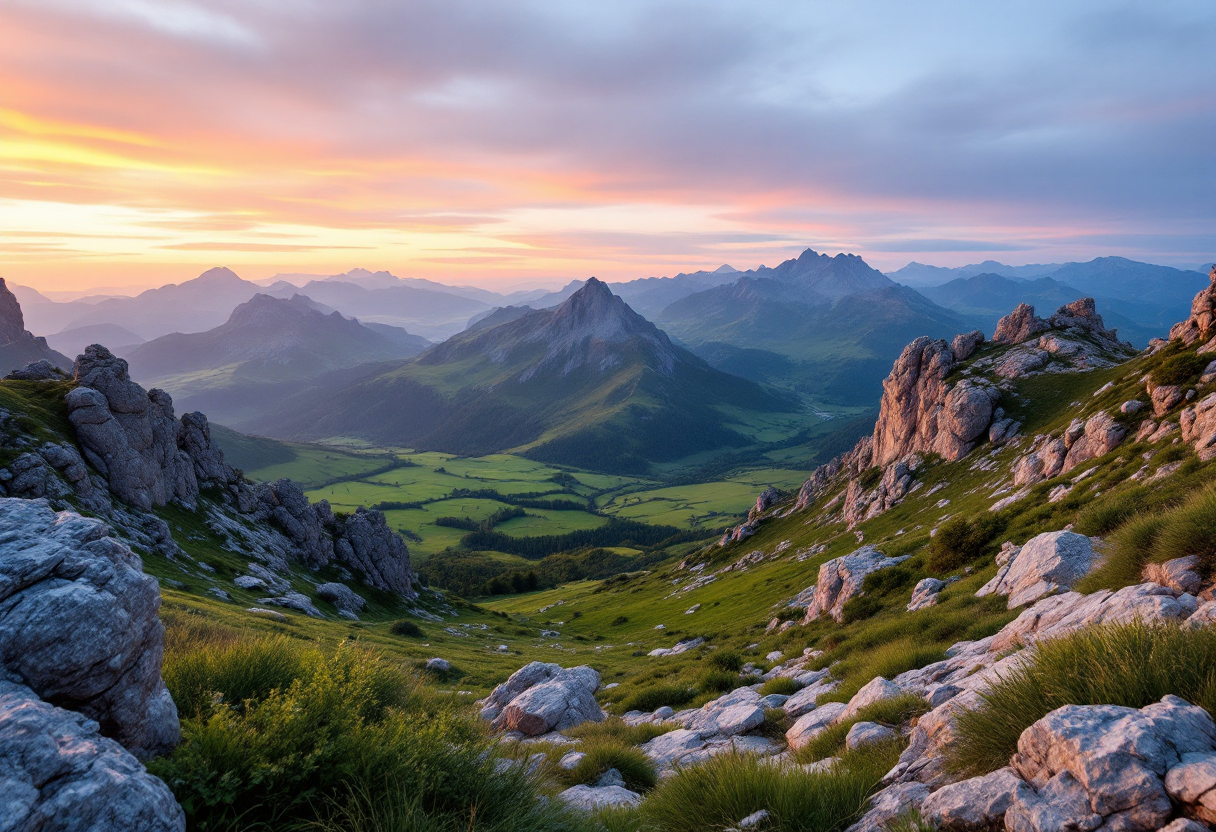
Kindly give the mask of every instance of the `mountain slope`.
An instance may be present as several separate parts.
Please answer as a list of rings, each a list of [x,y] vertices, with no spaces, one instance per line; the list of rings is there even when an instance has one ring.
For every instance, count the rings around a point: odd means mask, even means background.
[[[23,368],[28,364],[45,359],[63,369],[71,369],[72,361],[49,346],[45,338],[38,337],[26,330],[21,306],[16,297],[8,288],[3,278],[0,278],[0,375]]]
[[[411,361],[354,377],[334,375],[258,419],[236,426],[283,438],[315,438],[339,435],[359,437],[373,442],[468,454],[515,450],[541,460],[615,471],[646,471],[651,463],[673,461],[692,454],[751,444],[747,434],[726,425],[763,414],[788,414],[792,421],[807,420],[792,400],[770,393],[753,383],[716,370],[683,349],[594,278],[556,309],[503,314],[506,321],[461,333]]]
[[[854,255],[821,256],[810,250],[774,268],[743,273],[734,282],[685,297],[664,309],[658,318],[661,325],[717,367],[757,380],[785,384],[800,392],[838,403],[872,406],[877,400],[874,390],[903,346],[918,335],[948,337],[973,327],[959,315],[938,306],[909,288],[898,286]]]
[[[281,386],[308,381],[324,374],[362,364],[405,358],[418,353],[430,343],[394,327],[380,333],[336,312],[327,314],[317,310],[311,300],[299,294],[285,300],[259,294],[235,309],[225,324],[204,333],[166,335],[132,349],[128,355],[131,372],[140,381],[166,389],[191,409],[208,408],[218,420],[233,418],[252,408],[260,407],[269,395],[282,395]]]

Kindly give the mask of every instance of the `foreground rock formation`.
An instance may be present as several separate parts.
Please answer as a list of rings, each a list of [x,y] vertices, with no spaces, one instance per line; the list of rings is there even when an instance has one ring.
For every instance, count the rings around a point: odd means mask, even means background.
[[[600,686],[600,675],[587,665],[566,669],[556,664],[532,662],[514,673],[485,699],[478,702],[482,718],[490,721],[496,730],[518,732],[521,736],[533,737],[570,728],[588,721],[600,722],[606,717],[593,696]]]
[[[160,602],[157,581],[143,574],[139,558],[101,522],[69,512],[54,513],[43,500],[0,499],[0,711],[0,825],[7,830],[88,829],[103,832],[126,830],[185,830],[184,817],[165,784],[145,772],[138,759],[169,751],[181,737],[176,708],[160,676],[164,632],[157,615]]]

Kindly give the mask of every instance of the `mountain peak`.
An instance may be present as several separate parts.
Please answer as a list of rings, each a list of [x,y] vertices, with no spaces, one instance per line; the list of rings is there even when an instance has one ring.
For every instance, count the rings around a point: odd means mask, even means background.
[[[728,264],[723,264],[711,272],[714,274],[731,274],[736,273],[739,271]]]
[[[209,283],[226,283],[243,282],[241,278],[234,272],[227,267],[214,267],[204,272],[194,279],[195,281]]]
[[[4,279],[0,277],[0,345],[9,344],[21,339],[25,331],[23,313],[19,301],[7,286]]]

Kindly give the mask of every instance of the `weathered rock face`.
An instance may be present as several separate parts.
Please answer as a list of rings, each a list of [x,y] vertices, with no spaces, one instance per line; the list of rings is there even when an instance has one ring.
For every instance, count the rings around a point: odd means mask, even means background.
[[[364,609],[366,601],[347,586],[340,583],[331,582],[322,584],[317,587],[317,597],[332,602],[338,609],[340,613],[352,618],[356,618],[358,613]]]
[[[850,528],[865,520],[878,516],[901,502],[914,485],[916,471],[923,462],[919,454],[912,454],[907,458],[890,464],[884,469],[878,484],[872,490],[866,490],[859,478],[850,479],[843,498],[841,512],[846,525]]]
[[[979,330],[974,330],[972,332],[955,336],[951,343],[951,348],[955,361],[964,361],[972,355],[979,344],[983,343],[985,339],[983,332]]]
[[[862,584],[867,574],[902,563],[907,557],[888,558],[872,546],[866,546],[848,555],[827,561],[820,566],[814,594],[803,622],[808,623],[825,614],[830,615],[838,621],[842,619],[844,605],[862,593]]]
[[[1210,272],[1211,285],[1197,294],[1192,303],[1191,313],[1187,320],[1178,323],[1171,327],[1169,337],[1171,341],[1180,341],[1189,346],[1211,337],[1214,323],[1216,323],[1216,265]]]
[[[914,587],[911,600],[906,609],[910,612],[920,610],[936,604],[938,594],[945,588],[946,583],[939,579],[930,577],[920,580]]]
[[[977,597],[995,594],[1008,595],[1008,608],[1012,609],[1062,589],[1066,589],[1089,572],[1095,560],[1090,538],[1068,531],[1058,531],[1038,535],[1014,552],[1009,560],[1000,567],[996,576],[976,593]]]
[[[178,445],[187,455],[193,463],[196,478],[200,485],[213,485],[217,486],[234,485],[240,482],[240,475],[224,458],[222,451],[212,444],[208,419],[203,413],[192,412],[182,415],[178,438]]]
[[[1182,410],[1179,420],[1183,440],[1192,445],[1200,459],[1206,461],[1216,457],[1216,392]]]
[[[489,697],[480,701],[482,718],[490,720],[496,730],[517,731],[527,736],[536,736],[573,727],[587,721],[601,722],[605,717],[594,697],[600,685],[599,673],[586,666],[565,669],[556,664],[532,662],[514,673],[507,681],[496,687]]]
[[[950,462],[968,454],[988,429],[1000,393],[996,388],[979,380],[965,379],[951,386],[944,380],[957,361],[950,347],[944,342],[923,337],[915,340],[903,352],[883,385],[884,392],[873,437],[872,464],[883,466],[917,451],[937,453]]]
[[[365,583],[372,587],[396,593],[404,597],[413,597],[417,594],[412,589],[412,572],[409,552],[403,541],[388,526],[384,514],[361,507],[339,524],[335,521],[335,541],[334,548],[338,558],[362,574]],[[328,513],[328,503],[321,503],[318,507]]]
[[[1048,830],[1104,828],[1146,832],[1165,826],[1173,811],[1165,781],[1168,771],[1182,764],[1184,755],[1211,755],[1216,745],[1216,728],[1207,712],[1172,695],[1140,710],[1115,706],[1066,706],[1050,713],[1022,733],[1011,766],[1030,787],[1015,794],[1005,818],[1010,832],[1044,832]]]
[[[164,631],[157,615],[161,598],[156,580],[142,573],[140,559],[126,546],[110,536],[104,523],[69,512],[54,513],[43,500],[0,499],[0,638],[0,669],[50,703],[84,714],[99,723],[103,734],[116,740],[137,756],[149,756],[172,749],[180,737],[176,708],[160,677]]]
[[[1005,815],[1016,796],[1029,788],[1013,769],[1008,767],[989,774],[945,786],[927,797],[919,810],[923,817],[943,832],[998,832],[1005,829]]]
[[[299,486],[286,478],[271,483],[261,483],[251,491],[256,502],[247,513],[259,520],[270,520],[290,541],[300,562],[311,568],[321,568],[334,560],[334,541],[325,526],[333,523],[333,516],[327,502],[311,504]]]
[[[171,397],[159,390],[146,391],[130,379],[126,362],[99,345],[92,345],[76,362],[76,380],[80,386],[69,392],[66,398],[69,419],[75,428],[84,456],[107,480],[114,495],[134,506],[147,510],[175,499],[192,509],[197,503],[198,485],[192,460],[178,445],[179,424],[174,417]]]
[[[999,320],[992,339],[993,343],[1015,345],[1031,340],[1049,328],[1048,323],[1035,315],[1035,308],[1029,304],[1021,303],[1008,315]]]
[[[99,734],[97,723],[80,714],[55,707],[43,701],[28,687],[0,679],[0,828],[14,832],[35,832],[44,830],[92,830],[96,832],[185,832],[185,817],[166,784],[147,773],[143,766],[116,742]]]
[[[1037,436],[1030,450],[1014,462],[1011,469],[1016,486],[1031,485],[1067,472],[1087,461],[1100,457],[1111,451],[1120,444],[1127,434],[1126,428],[1104,411],[1095,414],[1083,422],[1075,420],[1061,437]]]
[[[1145,566],[1142,572],[1143,579],[1181,592],[1197,595],[1202,587],[1203,583],[1202,571],[1199,556],[1192,555],[1160,563],[1151,563]]]
[[[32,363],[45,360],[58,367],[69,367],[71,363],[67,358],[49,347],[45,338],[37,337],[25,330],[23,313],[17,299],[7,286],[3,278],[0,278],[0,373],[4,373],[24,367]]]

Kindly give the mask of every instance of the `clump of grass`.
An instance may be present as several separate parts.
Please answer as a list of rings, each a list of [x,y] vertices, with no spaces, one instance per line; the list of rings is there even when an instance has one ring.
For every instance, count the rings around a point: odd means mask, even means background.
[[[1166,523],[1166,517],[1158,514],[1145,514],[1134,516],[1117,529],[1108,539],[1108,553],[1104,563],[1077,583],[1075,589],[1086,594],[1102,588],[1116,589],[1140,582],[1142,569],[1152,558],[1153,545]]]
[[[1182,629],[1174,625],[1131,623],[1094,627],[1035,647],[1033,662],[1008,674],[984,694],[981,707],[957,716],[957,736],[948,749],[947,763],[958,773],[983,774],[1006,765],[1023,730],[1060,706],[1106,704],[1141,708],[1171,693],[1213,712],[1216,707],[1216,642],[1207,631]]]
[[[849,719],[833,725],[815,737],[805,746],[795,752],[795,759],[802,764],[842,755],[845,750],[845,740],[850,729],[859,722],[872,722],[897,727],[930,710],[924,697],[907,694],[877,702],[863,709]]]
[[[670,683],[656,685],[640,689],[619,702],[619,707],[624,711],[653,711],[662,706],[678,707],[692,701],[697,695],[697,688],[681,684]]]
[[[733,690],[741,685],[741,681],[737,672],[711,668],[702,674],[698,682],[698,690],[702,693],[724,693]]]
[[[627,724],[619,717],[611,717],[601,722],[586,722],[565,731],[566,736],[586,741],[611,740],[628,745],[641,745],[656,737],[675,729],[676,725],[661,725],[649,723],[631,726]]]
[[[1106,494],[1090,503],[1077,515],[1074,526],[1074,531],[1089,536],[1105,536],[1125,523],[1143,509],[1147,489],[1141,486],[1133,488]]]
[[[1209,356],[1188,352],[1183,352],[1168,358],[1152,370],[1150,376],[1155,385],[1183,385],[1197,381],[1209,362]]]
[[[1005,530],[1008,522],[1000,515],[986,514],[974,519],[957,517],[939,526],[928,546],[928,566],[931,571],[942,574],[961,568],[981,557],[995,537]]]
[[[417,638],[421,638],[425,637],[424,631],[414,622],[407,619],[395,620],[390,626],[389,630],[391,634],[404,637]]]
[[[559,779],[568,786],[581,784],[594,785],[609,769],[616,769],[621,775],[628,789],[638,792],[650,791],[657,784],[657,777],[653,762],[638,748],[612,738],[602,737],[586,741],[577,749],[585,754],[573,770],[559,772]]]
[[[774,677],[763,684],[758,692],[762,697],[774,694],[783,695],[792,695],[798,691],[798,684],[791,678],[787,677]]]
[[[306,673],[317,657],[310,654],[309,647],[280,636],[243,641],[205,637],[196,642],[193,649],[183,651],[168,650],[165,658],[162,674],[181,715],[187,717],[204,717],[219,705],[241,709],[248,703],[255,704],[263,700],[273,691],[285,689]]]
[[[752,755],[722,755],[702,764],[680,769],[676,775],[666,780],[651,793],[642,807],[642,820],[665,832],[695,832],[732,827],[742,818],[762,809],[771,813],[768,828],[780,832],[836,832],[842,830],[863,813],[870,795],[879,787],[881,779],[898,758],[899,748],[881,743],[850,756],[849,762],[828,772],[811,774],[799,769],[778,767]]]
[[[833,676],[844,679],[841,686],[820,701],[847,701],[866,683],[878,676],[890,679],[906,671],[921,668],[946,658],[945,650],[938,646],[921,644],[915,637],[899,637],[871,648],[851,651],[847,657],[833,666]]]
[[[729,649],[719,649],[708,654],[706,660],[709,665],[717,669],[737,673],[742,669],[744,662],[743,658],[737,651]]]

